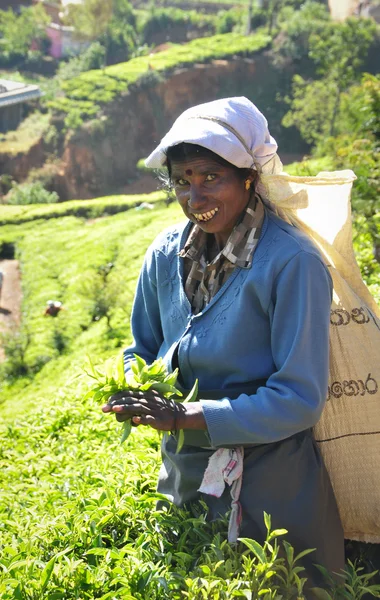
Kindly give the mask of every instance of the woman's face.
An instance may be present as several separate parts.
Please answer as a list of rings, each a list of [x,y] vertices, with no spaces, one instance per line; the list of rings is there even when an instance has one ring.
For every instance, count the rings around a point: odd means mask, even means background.
[[[171,161],[171,180],[178,200],[186,217],[207,233],[214,234],[219,247],[224,247],[231,232],[249,200],[250,190],[245,189],[245,182],[234,167],[222,165],[210,157],[199,157],[187,158],[182,161]],[[253,174],[246,178],[253,180]]]

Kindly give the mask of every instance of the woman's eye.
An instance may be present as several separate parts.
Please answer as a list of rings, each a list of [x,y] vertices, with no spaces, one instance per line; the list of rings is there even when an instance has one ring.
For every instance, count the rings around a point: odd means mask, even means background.
[[[206,177],[206,181],[211,181],[215,180],[216,176],[215,174],[208,174]]]
[[[188,181],[181,178],[175,180],[175,185],[181,186],[185,186],[188,185]]]

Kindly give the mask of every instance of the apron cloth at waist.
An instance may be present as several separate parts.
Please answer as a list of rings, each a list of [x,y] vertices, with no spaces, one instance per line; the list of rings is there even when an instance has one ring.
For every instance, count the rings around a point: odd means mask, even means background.
[[[314,563],[322,565],[331,572],[339,573],[344,567],[344,538],[338,510],[329,477],[311,430],[309,429],[277,442],[245,446],[243,479],[240,497],[243,518],[240,537],[249,537],[263,543],[266,533],[263,517],[264,511],[272,516],[272,529],[285,528],[289,533],[285,536],[297,553],[309,548],[317,549],[301,561],[313,586],[322,584],[319,572],[313,567]],[[162,445],[162,461],[157,490],[178,506],[201,499],[206,502],[209,509],[209,519],[214,519],[230,510],[232,504],[228,488],[219,499],[198,492],[209,459],[216,448],[211,448],[207,432],[186,430],[185,443],[180,453],[176,454],[177,439],[172,435],[165,435]],[[235,398],[242,393],[254,393],[266,381],[259,381],[232,389],[199,391],[199,398],[218,399],[225,397]]]

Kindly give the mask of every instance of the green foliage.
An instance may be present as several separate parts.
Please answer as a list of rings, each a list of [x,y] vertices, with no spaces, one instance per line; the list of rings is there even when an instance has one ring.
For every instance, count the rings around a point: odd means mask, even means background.
[[[134,27],[129,23],[120,22],[115,20],[113,24],[102,38],[102,41],[107,50],[106,59],[107,57],[107,64],[114,64],[126,61],[136,54],[137,46],[137,35]]]
[[[145,14],[139,25],[140,43],[147,44],[154,44],[158,41],[179,41],[186,40],[186,35],[191,31],[193,35],[204,31],[211,35],[215,33],[214,24],[215,18],[195,11],[182,10],[178,8],[169,7],[171,8],[155,8]]]
[[[279,17],[279,26],[282,33],[276,41],[275,46],[276,53],[281,57],[289,58],[293,61],[299,62],[309,58],[310,44],[310,40],[311,36],[318,34],[324,30],[330,19],[330,15],[326,6],[313,0],[307,0],[296,10],[291,6],[285,6],[282,10]]]
[[[346,92],[342,94],[341,103],[341,109],[337,117],[336,128],[337,135],[344,134],[350,134],[352,141],[360,137],[369,137],[377,141],[380,137],[380,75],[363,74],[360,82],[350,87]],[[342,146],[338,141],[338,145]]]
[[[89,119],[99,113],[102,106],[112,101],[117,95],[126,91],[131,84],[137,83],[140,78],[150,70],[156,71],[163,74],[175,68],[189,65],[197,62],[202,63],[235,55],[250,56],[268,46],[270,42],[270,37],[261,33],[253,36],[244,36],[232,34],[219,35],[208,38],[197,39],[184,45],[172,45],[169,49],[151,56],[142,56],[132,59],[128,62],[110,66],[101,71],[89,71],[62,83],[62,87],[66,96],[49,101],[48,105],[55,111],[66,113],[71,113],[75,110],[75,118]]]
[[[334,162],[331,156],[322,156],[319,158],[309,158],[305,159],[301,162],[297,162],[284,166],[284,171],[292,175],[299,176],[313,176],[317,175],[320,171],[330,171],[334,170]]]
[[[310,48],[309,53],[323,78],[315,81],[308,81],[299,75],[295,76],[293,82],[292,98],[289,102],[291,108],[282,120],[285,127],[296,126],[305,140],[309,143],[314,143],[336,134],[336,123],[340,109],[342,94],[355,80],[371,45],[375,42],[377,29],[375,23],[368,19],[356,19],[352,18],[342,23],[327,22],[321,30],[312,34],[309,43]]]
[[[153,70],[149,70],[139,77],[138,84],[139,88],[142,89],[146,88],[153,87],[161,83],[165,80],[161,73]]]
[[[137,43],[136,30],[136,18],[133,9],[127,0],[87,0],[78,4],[69,4],[65,21],[76,28],[78,39],[101,42],[104,52],[106,65],[129,59]],[[90,68],[99,68],[97,65]]]
[[[75,130],[80,128],[83,124],[83,114],[80,108],[72,108],[65,117],[64,122],[64,127],[66,132],[69,130]]]
[[[143,173],[147,173],[151,172],[151,169],[145,166],[145,158],[140,158],[142,159],[139,159],[136,165],[136,169],[139,171]]]
[[[161,358],[151,365],[147,365],[143,359],[135,355],[136,360],[132,364],[132,370],[127,379],[125,375],[123,354],[122,354],[115,360],[109,359],[105,364],[104,373],[94,366],[89,356],[88,359],[88,366],[85,372],[89,376],[96,381],[92,383],[92,386],[85,396],[95,400],[103,404],[108,402],[111,397],[118,392],[124,390],[139,391],[145,391],[158,388],[164,386],[166,391],[165,395],[168,397],[178,392],[182,395],[174,386],[178,375],[178,368],[173,374],[168,374]],[[123,425],[123,431],[121,439],[122,444],[130,435],[132,426],[130,418]]]
[[[339,135],[329,140],[330,153],[333,157],[336,168],[351,168],[358,177],[354,187],[352,200],[356,228],[355,243],[359,265],[376,299],[380,300],[380,214],[379,205],[380,183],[380,148],[379,143],[380,121],[380,76],[363,75],[361,84],[352,86],[341,98],[341,108],[337,118],[337,128]],[[321,142],[316,149],[317,155],[325,152],[327,144]]]
[[[56,80],[60,82],[77,76],[81,73],[93,69],[99,69],[104,66],[105,56],[105,48],[98,42],[94,42],[81,54],[72,58],[67,62],[61,62],[55,76]]]
[[[56,203],[59,199],[57,192],[50,192],[44,188],[41,182],[36,182],[28,184],[13,184],[12,189],[7,196],[7,204],[14,205],[43,204],[47,204]]]
[[[159,358],[148,365],[143,358],[135,354],[135,360],[131,362],[131,370],[125,376],[123,353],[115,360],[109,359],[105,363],[103,371],[95,367],[90,357],[88,355],[88,366],[85,373],[97,383],[92,382],[92,386],[84,398],[90,398],[103,404],[108,402],[111,397],[118,392],[126,390],[143,392],[153,390],[165,398],[180,402],[192,402],[197,399],[198,387],[198,380],[196,380],[192,389],[184,399],[181,391],[176,385],[179,370],[175,368],[174,372],[168,372],[162,358]],[[130,418],[124,423],[121,444],[130,436],[132,424]],[[177,452],[181,451],[184,441],[184,433],[181,429],[178,433]],[[114,404],[122,404],[122,399],[118,399]]]
[[[163,192],[148,196],[112,197],[50,205],[1,206],[0,247],[14,243],[21,266],[23,287],[23,327],[3,338],[7,359],[0,367],[0,417],[2,490],[0,501],[0,597],[5,600],[87,600],[98,599],[137,600],[226,600],[232,598],[287,600],[305,600],[305,579],[299,559],[289,545],[280,541],[285,531],[271,531],[270,516],[264,515],[269,536],[262,544],[245,538],[237,545],[227,544],[227,521],[207,523],[205,505],[195,505],[185,511],[171,507],[154,491],[159,467],[158,437],[147,428],[132,431],[127,452],[114,437],[114,422],[101,414],[93,399],[83,399],[92,378],[83,376],[84,356],[88,352],[96,362],[114,356],[120,346],[131,341],[129,318],[136,281],[146,247],[164,227],[183,218],[177,203],[165,208]],[[320,116],[322,110],[335,111],[326,97],[326,89],[335,94],[335,74],[307,89],[311,82],[299,80],[298,126],[311,142],[318,141],[312,159],[285,169],[300,175],[338,168],[353,168],[358,177],[353,190],[355,250],[365,281],[380,302],[380,222],[378,206],[379,156],[379,77],[367,76],[353,86],[348,64],[345,90],[340,93],[333,135]],[[54,105],[68,115],[66,126],[74,128],[101,112],[101,107],[142,78],[150,82],[175,67],[235,55],[249,56],[269,44],[269,38],[261,35],[246,38],[230,34],[173,47],[166,52],[65,79],[66,97],[56,99]],[[348,562],[346,578],[338,585],[327,579],[326,589],[314,589],[314,596],[326,600],[358,600],[368,593],[380,598],[379,586],[373,586],[373,573],[364,574],[360,566]],[[296,39],[304,43],[299,59],[309,51],[312,34],[319,35],[320,21],[302,6],[289,28],[292,45],[284,53],[297,53]],[[54,319],[42,316],[47,298],[59,298],[66,308]],[[333,72],[315,41],[314,56],[319,68]],[[156,205],[152,212],[130,210],[145,200]],[[343,45],[357,38],[340,36]],[[360,29],[360,45],[366,34]]]
[[[128,196],[123,195],[103,197],[91,200],[74,200],[48,206],[44,205],[36,206],[11,206],[5,205],[1,207],[0,221],[0,225],[8,225],[25,223],[30,221],[52,219],[68,216],[75,216],[89,219],[103,216],[107,216],[132,209],[144,202],[154,203],[164,201],[166,197],[163,192],[156,192],[148,195]]]
[[[134,56],[138,47],[137,24],[136,15],[130,3],[126,0],[113,0],[113,8],[112,17],[107,30],[101,39],[107,50],[107,64],[112,64],[122,62],[127,60]]]
[[[118,299],[123,293],[123,284],[121,278],[116,279],[112,277],[111,273],[114,266],[113,261],[99,266],[95,272],[92,269],[90,273],[84,273],[81,281],[80,292],[84,297],[93,299],[91,310],[92,321],[97,321],[105,317],[109,330],[112,331],[111,322],[112,309],[118,304]]]
[[[65,16],[65,22],[74,27],[79,38],[92,41],[97,40],[106,30],[112,17],[113,7],[113,0],[86,0],[77,4],[69,4],[67,8],[67,13]]]
[[[328,80],[315,81],[313,85],[304,83],[309,93],[294,97],[293,104],[296,110],[293,114],[294,120],[285,118],[286,124],[295,124],[307,140],[316,143],[314,150],[315,159],[290,168],[290,173],[296,169],[296,174],[314,174],[326,168],[320,164],[327,165],[327,170],[344,169],[352,169],[357,177],[352,194],[352,202],[354,221],[354,246],[358,262],[365,280],[376,300],[380,302],[380,226],[379,209],[380,155],[379,151],[380,111],[380,77],[364,74],[361,83],[353,85],[340,94],[340,104],[335,121],[335,137],[331,136],[329,124],[323,124],[323,113],[328,112],[329,100],[325,93],[328,89]],[[309,165],[312,172],[307,172]]]
[[[41,4],[29,7],[21,7],[19,14],[10,9],[6,11],[0,10],[0,64],[8,65],[26,58],[30,49],[32,42],[41,42],[46,40],[45,26],[49,23],[49,18]]]
[[[328,79],[309,82],[299,75],[295,75],[293,79],[291,110],[287,112],[282,121],[283,127],[288,127],[295,126],[300,132],[303,139],[310,144],[317,142],[330,134],[331,126],[331,119],[335,104],[335,100],[338,88],[336,82]]]
[[[0,343],[7,357],[3,370],[4,377],[13,380],[26,376],[28,373],[28,366],[26,360],[26,352],[31,341],[31,336],[25,327],[18,331],[14,328],[9,331],[0,333]]]
[[[85,354],[89,353],[96,362],[114,356],[119,345],[130,342],[129,314],[138,274],[147,245],[166,225],[184,218],[177,204],[166,207],[158,204],[154,212],[132,211],[86,223],[73,216],[2,226],[0,243],[15,243],[22,273],[24,326],[21,352],[28,377],[39,369],[32,379],[25,378],[23,370],[12,384],[9,369],[15,357],[11,354],[2,368],[0,417],[2,492],[0,499],[0,597],[5,600],[87,600],[98,599],[138,600],[153,599],[226,600],[230,598],[303,599],[304,577],[299,562],[289,546],[282,544],[283,531],[269,531],[266,541],[243,540],[237,545],[227,544],[227,519],[208,524],[205,505],[195,505],[187,510],[168,507],[164,497],[154,493],[160,459],[157,435],[148,428],[132,430],[127,450],[115,439],[113,419],[104,416],[92,399],[83,399],[92,379],[83,375]],[[122,278],[123,287],[111,312],[112,336],[104,318],[94,322],[91,311],[94,300],[81,286],[84,275],[94,278],[111,260],[114,265],[107,278],[107,285]],[[332,598],[357,600],[373,582],[349,565],[345,590],[325,591]],[[51,297],[62,299],[65,309],[54,319],[42,316],[45,301]],[[84,206],[97,201],[83,201]],[[54,210],[47,206],[38,210]]]
[[[23,120],[15,131],[9,131],[4,134],[0,134],[0,153],[17,154],[21,152],[26,153],[35,144],[36,144],[45,133],[49,127],[50,121],[50,115],[41,113],[40,111],[34,111]]]
[[[241,8],[233,8],[229,10],[219,11],[215,23],[215,33],[219,34],[223,34],[230,33],[234,31],[243,25],[245,13]],[[256,28],[252,22],[252,29]]]
[[[29,375],[34,373],[61,355],[80,351],[83,355],[83,347],[92,352],[88,340],[94,335],[92,331],[102,331],[104,335],[104,346],[97,348],[95,354],[118,347],[129,335],[129,319],[135,284],[144,251],[148,243],[167,225],[167,218],[180,219],[180,212],[157,202],[157,208],[149,211],[136,211],[132,210],[110,217],[84,222],[82,218],[69,216],[25,222],[24,224],[3,226],[0,237],[0,243],[15,243],[21,265],[23,286],[23,323],[30,336],[30,342],[24,352],[24,364]],[[158,201],[165,194],[154,194],[152,199],[148,196],[124,198],[114,204],[117,210],[124,202],[124,210],[140,204],[144,200]],[[45,303],[51,298],[61,300],[65,309],[54,319],[44,316]],[[99,201],[83,201],[84,209],[90,211],[93,204],[94,213],[100,216],[107,206],[107,198]],[[38,211],[66,210],[63,203],[56,206],[38,207]],[[81,202],[73,202],[71,208],[81,214]],[[9,372],[13,372],[10,364],[13,360],[10,355],[5,365]],[[105,269],[111,262],[114,266],[107,274]],[[16,209],[22,211],[23,207],[8,207]],[[33,209],[25,206],[24,211]]]
[[[326,23],[326,27],[313,34],[310,40],[310,55],[318,67],[319,73],[323,76],[328,76],[338,82],[341,90],[346,89],[355,79],[368,53],[369,48],[374,42],[377,30],[376,24],[372,19],[350,18],[341,23],[333,22]]]
[[[186,510],[168,506],[164,497],[154,492],[159,463],[156,435],[147,429],[132,432],[127,452],[114,438],[114,426],[92,402],[81,399],[86,381],[73,377],[79,366],[71,364],[63,380],[61,363],[56,371],[51,371],[41,386],[36,385],[23,395],[24,410],[18,414],[3,412],[4,419],[0,422],[2,473],[1,520],[0,531],[2,550],[0,581],[0,594],[3,600],[103,599],[138,600],[152,599],[226,600],[230,598],[305,599],[305,595],[293,593],[302,586],[303,574],[297,558],[287,545],[284,558],[279,555],[285,530],[269,531],[263,544],[244,538],[237,546],[226,543],[227,525],[226,519],[211,523],[206,520],[207,506],[198,503]],[[361,574],[353,570],[348,583]],[[28,402],[34,393],[35,408]],[[362,582],[353,589],[363,592]],[[347,592],[346,599],[360,598]],[[57,382],[65,385],[57,390]],[[336,593],[334,599],[345,597]],[[271,522],[265,514],[267,526]]]
[[[308,10],[311,4],[311,9],[321,1],[324,3],[324,0],[299,0],[263,0],[260,3],[260,18],[263,19],[270,33],[274,30],[278,30],[281,22],[286,18],[290,19],[292,14],[296,11],[301,11],[306,8],[303,17],[308,17]],[[318,17],[320,13],[315,8],[315,13]],[[251,6],[252,8],[253,2],[252,1]]]

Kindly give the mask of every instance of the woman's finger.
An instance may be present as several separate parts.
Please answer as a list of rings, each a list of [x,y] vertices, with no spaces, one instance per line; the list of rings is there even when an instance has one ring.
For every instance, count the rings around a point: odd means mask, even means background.
[[[112,403],[122,399],[124,398],[128,398],[130,396],[130,392],[127,390],[122,390],[117,392],[108,398],[108,403]]]
[[[153,426],[156,420],[152,415],[147,414],[145,415],[137,415],[133,416],[131,420],[134,425],[149,425]]]
[[[133,397],[125,394],[124,395],[116,397],[115,399],[115,396],[111,396],[108,401],[108,402],[111,406],[116,405],[129,404],[137,400]]]
[[[147,414],[151,412],[148,406],[141,403],[135,401],[135,402],[127,405],[121,404],[123,405],[116,405],[112,406],[112,412],[119,414],[128,415],[129,418],[134,415]]]
[[[124,422],[130,419],[131,418],[130,415],[118,414],[116,412],[115,416],[117,421],[120,422]]]

